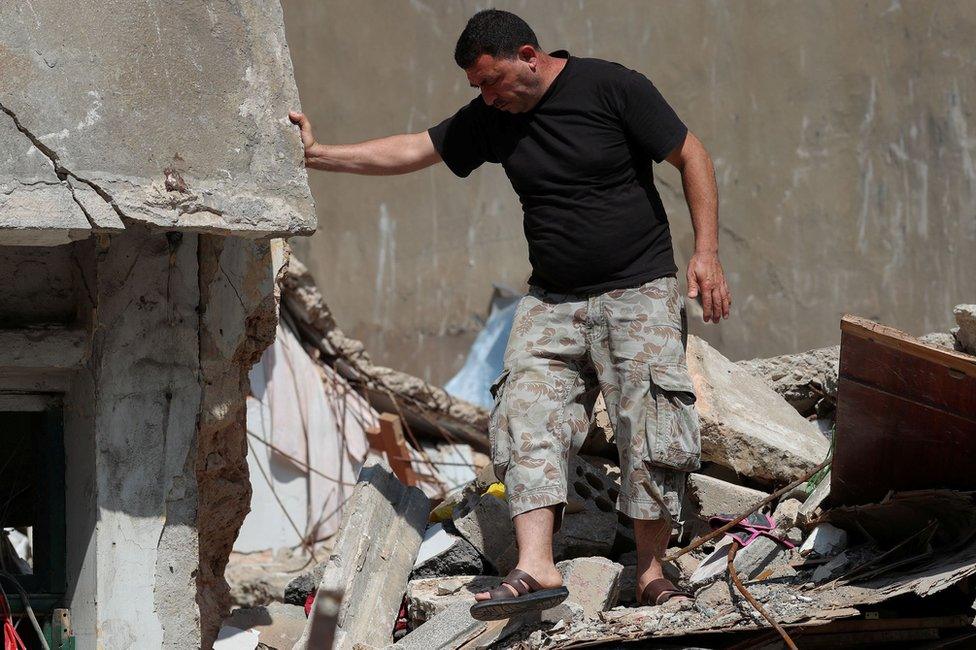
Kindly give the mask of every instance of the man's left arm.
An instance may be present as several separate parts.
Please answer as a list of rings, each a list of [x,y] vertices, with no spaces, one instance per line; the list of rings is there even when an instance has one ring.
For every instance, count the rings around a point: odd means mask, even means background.
[[[683,190],[692,220],[695,237],[695,249],[687,268],[688,298],[697,298],[700,294],[703,310],[703,321],[717,323],[723,318],[728,318],[732,301],[723,269],[718,257],[718,196],[713,165],[710,156],[698,138],[689,131],[682,144],[676,147],[665,159],[681,173]]]

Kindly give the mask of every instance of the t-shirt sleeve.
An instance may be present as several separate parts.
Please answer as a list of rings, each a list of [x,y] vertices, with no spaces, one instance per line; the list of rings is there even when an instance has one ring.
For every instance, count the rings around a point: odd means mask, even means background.
[[[488,147],[483,120],[478,111],[479,107],[474,104],[482,100],[476,98],[473,102],[463,107],[454,114],[438,124],[429,128],[428,132],[435,148],[452,172],[461,178],[466,177],[483,163],[491,160],[491,153]]]
[[[687,128],[650,80],[639,72],[628,70],[622,82],[622,95],[620,99],[620,111],[626,133],[637,145],[642,152],[659,164],[677,147],[682,143],[687,133]]]

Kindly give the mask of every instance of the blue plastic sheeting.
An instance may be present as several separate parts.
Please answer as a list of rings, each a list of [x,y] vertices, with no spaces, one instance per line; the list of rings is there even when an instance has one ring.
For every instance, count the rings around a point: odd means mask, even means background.
[[[472,345],[462,368],[444,387],[449,394],[485,408],[492,407],[492,400],[489,389],[493,381],[503,371],[504,353],[510,333],[518,300],[499,305],[500,300],[495,300],[492,305],[491,312],[483,330],[479,334]]]

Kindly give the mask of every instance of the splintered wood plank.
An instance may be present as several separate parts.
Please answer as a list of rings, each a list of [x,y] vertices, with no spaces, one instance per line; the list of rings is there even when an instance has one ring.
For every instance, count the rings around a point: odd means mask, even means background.
[[[976,453],[976,361],[971,357],[924,344],[902,332],[861,318],[845,316],[841,324],[842,334],[834,456],[832,467],[831,501],[842,503],[864,503],[882,498],[891,490],[934,488],[976,489],[976,472],[972,472],[972,459]]]

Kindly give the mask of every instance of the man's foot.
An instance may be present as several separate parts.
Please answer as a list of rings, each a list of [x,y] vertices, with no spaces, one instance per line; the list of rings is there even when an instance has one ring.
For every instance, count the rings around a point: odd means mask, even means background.
[[[638,606],[662,604],[671,600],[680,601],[686,601],[691,599],[685,592],[677,588],[664,577],[663,568],[659,560],[655,558],[638,577],[635,598]],[[651,594],[655,591],[653,600],[657,601],[662,592],[666,597],[660,602],[646,602]],[[666,585],[660,582],[656,583],[656,588],[647,589],[653,582],[659,580],[667,581]]]
[[[537,581],[530,574],[515,568],[504,579],[501,586],[477,596],[487,596],[478,599],[470,608],[471,617],[484,621],[505,619],[525,613],[542,611],[556,606],[564,601],[570,593],[564,586],[547,587]]]
[[[524,566],[520,564],[515,569],[528,574],[544,589],[551,589],[561,587],[563,583],[561,575],[554,565]],[[491,596],[489,591],[486,591],[475,594],[476,601],[488,600]],[[512,597],[518,596],[518,592],[510,585],[502,583],[501,587],[509,591]]]

